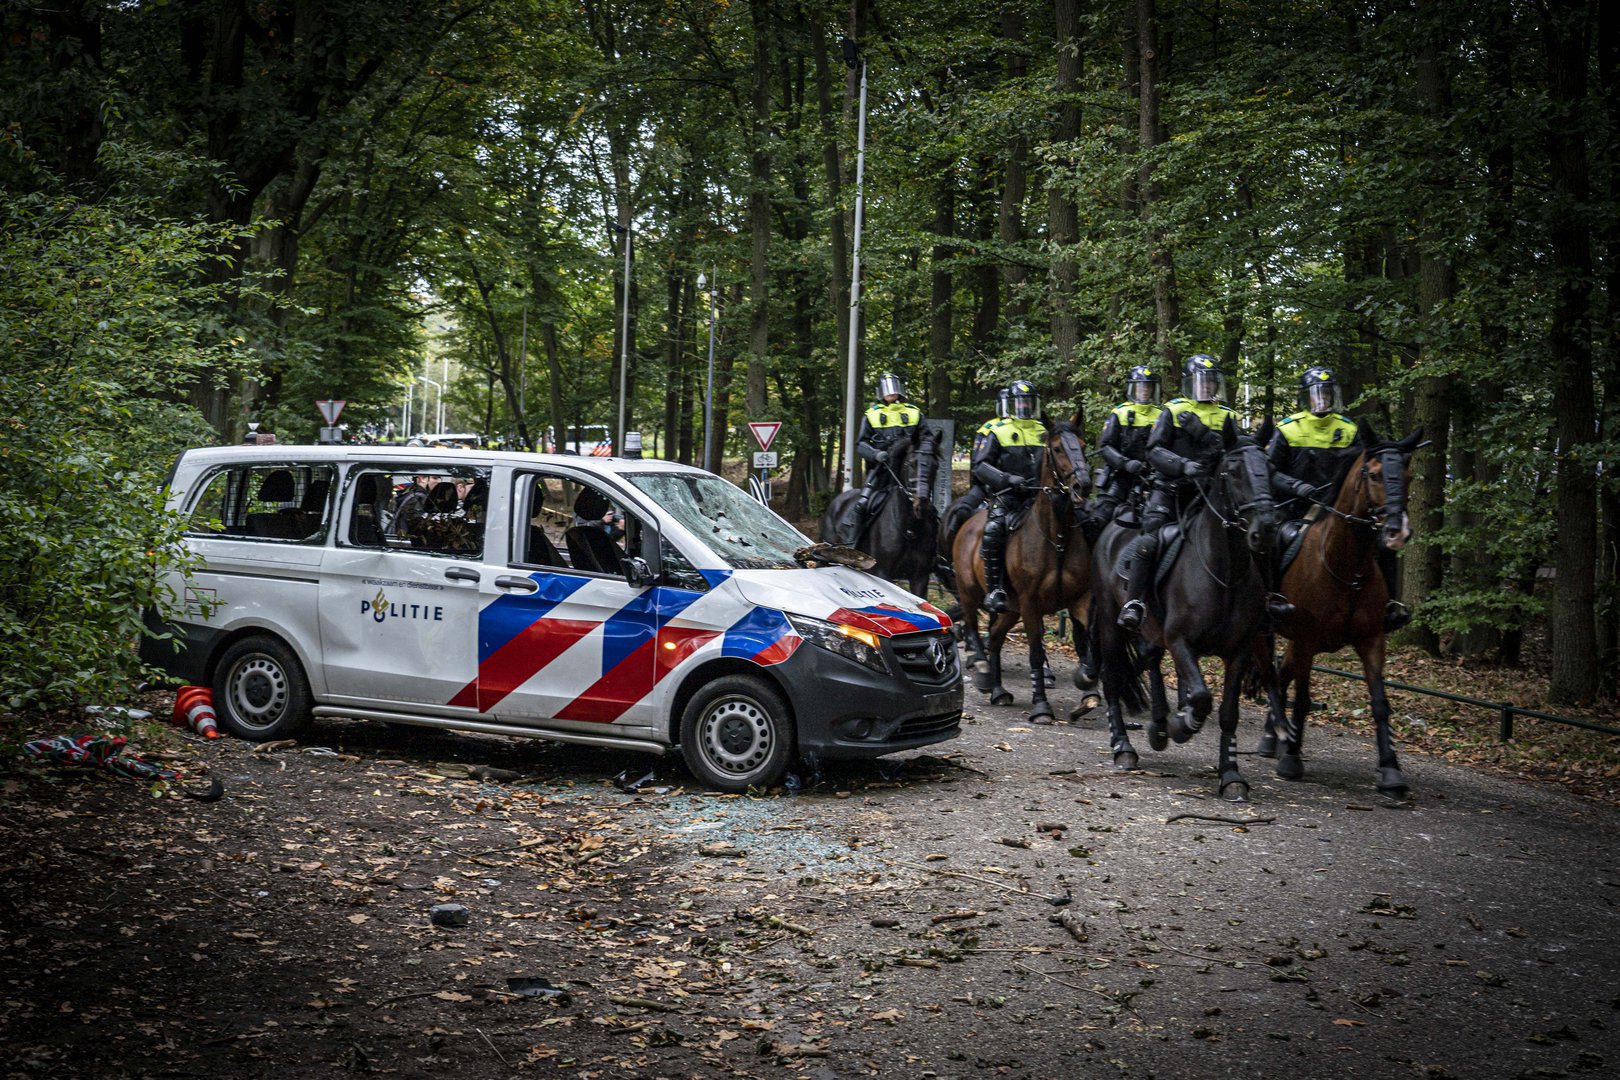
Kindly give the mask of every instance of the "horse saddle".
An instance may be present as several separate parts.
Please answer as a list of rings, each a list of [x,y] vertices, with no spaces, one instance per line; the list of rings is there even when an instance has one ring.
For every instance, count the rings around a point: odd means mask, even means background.
[[[860,532],[855,538],[858,543],[879,515],[894,490],[892,485],[885,485],[875,489],[870,493],[864,522],[862,522]],[[839,525],[842,531],[854,522],[859,503],[858,499],[850,502]]]
[[[1278,571],[1279,577],[1287,570],[1291,563],[1297,556],[1301,548],[1309,526],[1314,521],[1314,515],[1309,515],[1306,519],[1285,522],[1280,525],[1278,533],[1278,549],[1282,552]]]
[[[1034,499],[1026,499],[1023,503],[1008,514],[1006,521],[1007,536],[1012,536],[1027,518],[1034,503]]]
[[[1159,554],[1155,574],[1155,587],[1163,585],[1181,552],[1184,538],[1179,524],[1171,523],[1163,526],[1159,534]],[[1125,555],[1130,549],[1128,545],[1121,553],[1115,568],[1116,574],[1123,579],[1129,579],[1130,561]]]

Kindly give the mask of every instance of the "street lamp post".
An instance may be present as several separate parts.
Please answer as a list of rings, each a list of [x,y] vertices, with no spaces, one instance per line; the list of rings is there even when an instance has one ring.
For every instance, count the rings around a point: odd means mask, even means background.
[[[864,146],[866,130],[867,63],[856,42],[846,35],[841,41],[844,61],[851,70],[858,65],[860,71],[855,205],[850,298],[843,469],[843,485],[847,489],[853,486],[858,412],[858,379],[857,366],[860,325],[860,254],[864,207]]]
[[[401,435],[408,439],[410,435],[410,429],[414,380],[406,382],[405,393],[402,407],[401,430]]]
[[[429,414],[426,406],[425,395],[422,411],[424,418],[432,418],[437,416],[443,404],[443,384],[424,376],[419,381],[435,388],[437,392],[437,400],[434,413]],[[441,427],[438,433],[443,433]]]
[[[626,419],[627,376],[629,352],[629,339],[628,335],[630,308],[632,231],[628,225],[620,226],[615,223],[615,229],[623,233],[625,253],[621,333],[621,366],[619,389],[618,421],[614,444],[616,452],[622,450]]]
[[[709,302],[708,363],[705,402],[705,428],[703,458],[703,468],[712,472],[717,471],[712,453],[713,439],[713,409],[714,371],[716,332],[716,295],[707,277],[700,272],[696,283],[700,291],[708,288]]]

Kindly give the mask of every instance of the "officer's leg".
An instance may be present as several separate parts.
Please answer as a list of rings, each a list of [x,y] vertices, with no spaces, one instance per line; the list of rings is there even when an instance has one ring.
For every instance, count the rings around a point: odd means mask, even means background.
[[[866,474],[861,491],[851,513],[846,520],[843,541],[846,546],[854,546],[864,530],[868,508],[872,494],[878,483],[881,474],[875,470],[870,470]]]
[[[1003,500],[992,498],[981,543],[981,557],[985,571],[986,591],[984,609],[990,612],[1001,612],[1007,609],[1008,599],[1004,588],[1007,508]]]
[[[1397,557],[1395,552],[1380,548],[1377,557],[1378,567],[1385,581],[1388,598],[1384,618],[1384,627],[1386,634],[1402,628],[1410,622],[1413,616],[1409,608],[1397,598],[1399,579]]]
[[[1116,621],[1120,627],[1134,632],[1139,629],[1145,616],[1145,597],[1153,578],[1159,552],[1159,531],[1169,518],[1168,495],[1156,490],[1151,495],[1144,515],[1140,533],[1126,549],[1125,556],[1129,569],[1126,599]]]
[[[1267,575],[1268,592],[1266,600],[1266,614],[1272,627],[1298,610],[1280,591],[1282,574],[1282,560],[1287,548],[1303,525],[1300,518],[1292,518],[1277,529],[1273,548],[1270,552],[1270,562]]]
[[[961,497],[952,502],[948,508],[946,516],[942,524],[942,535],[949,544],[961,527],[972,514],[976,512],[983,503],[985,496],[984,490],[975,484]]]

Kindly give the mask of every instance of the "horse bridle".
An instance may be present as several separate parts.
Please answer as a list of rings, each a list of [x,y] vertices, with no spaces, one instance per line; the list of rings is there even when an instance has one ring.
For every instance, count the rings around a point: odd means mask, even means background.
[[[1246,532],[1251,528],[1246,516],[1258,508],[1274,508],[1275,504],[1270,492],[1268,470],[1265,466],[1253,467],[1248,455],[1261,453],[1259,445],[1249,444],[1225,452],[1222,456],[1222,467],[1218,469],[1217,475],[1209,477],[1209,484],[1201,484],[1195,479],[1193,485],[1200,499],[1221,523],[1224,529],[1239,529]],[[1218,484],[1224,491],[1227,486],[1224,465],[1227,456],[1233,453],[1243,454],[1242,462],[1245,469],[1250,472],[1251,497],[1248,501],[1237,504],[1233,509],[1233,518],[1227,518],[1209,490]],[[1223,581],[1210,567],[1199,550],[1200,562],[1207,574],[1223,589],[1229,588],[1228,582]],[[1179,520],[1185,537],[1187,528],[1185,518]]]
[[[1370,508],[1366,517],[1348,513],[1326,503],[1314,503],[1352,526],[1364,526],[1376,533],[1391,513],[1404,507],[1404,493],[1397,488],[1395,498],[1391,498],[1389,477],[1392,464],[1400,475],[1404,470],[1403,456],[1398,447],[1386,446],[1364,454],[1355,482],[1358,489],[1367,489],[1369,504],[1371,479],[1370,460],[1375,454],[1381,466],[1380,478],[1384,483],[1385,498],[1381,503]],[[1366,578],[1365,572],[1350,580],[1340,577],[1327,561],[1325,548],[1319,548],[1318,560],[1325,572],[1336,581],[1358,593]],[[1356,565],[1360,566],[1364,557],[1358,554]]]

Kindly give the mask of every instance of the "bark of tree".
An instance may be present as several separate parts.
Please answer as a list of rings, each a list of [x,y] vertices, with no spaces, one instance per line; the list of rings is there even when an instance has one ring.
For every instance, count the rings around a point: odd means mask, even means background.
[[[1162,62],[1155,0],[1135,0],[1139,58],[1139,145],[1144,158],[1138,177],[1138,187],[1147,243],[1155,307],[1155,343],[1160,362],[1168,370],[1175,371],[1179,364],[1179,349],[1175,336],[1181,319],[1174,258],[1154,220],[1161,193],[1151,160],[1153,153],[1166,139],[1160,112],[1160,93]]]
[[[1067,386],[1053,389],[1058,396],[1084,397],[1076,393],[1078,380],[1070,375],[1082,328],[1075,306],[1077,271],[1073,253],[1079,239],[1078,207],[1058,177],[1048,178],[1048,229],[1052,250],[1049,267],[1050,285],[1050,328],[1055,360]],[[1074,143],[1081,136],[1082,112],[1077,97],[1083,72],[1082,31],[1077,0],[1054,0],[1054,25],[1057,109],[1052,136],[1057,149]],[[1072,158],[1060,155],[1058,160],[1072,165]]]
[[[750,170],[749,223],[751,238],[751,292],[749,350],[746,379],[746,406],[749,419],[760,419],[765,416],[767,387],[766,376],[769,348],[769,269],[768,262],[771,226],[770,83],[770,41],[771,19],[768,4],[755,4],[751,7],[754,52]]]
[[[1001,273],[1006,308],[1004,322],[1009,328],[1022,323],[1028,312],[1029,305],[1025,290],[1028,272],[1019,251],[1024,239],[1023,209],[1026,194],[1029,150],[1027,138],[1017,131],[1006,142],[1003,182],[998,219],[998,235],[1003,251]],[[1025,50],[1023,15],[1015,6],[1003,6],[1000,19],[1000,31],[1006,46],[1006,71],[1009,82],[1021,82],[1026,75],[1028,59]]]
[[[1588,6],[1579,0],[1551,1],[1543,29],[1552,111],[1545,133],[1553,193],[1550,235],[1557,282],[1550,345],[1557,451],[1555,581],[1550,612],[1552,659],[1549,694],[1558,703],[1578,703],[1592,700],[1598,684],[1594,578],[1597,554],[1595,462],[1591,458],[1596,426],[1590,313],[1592,261],[1591,239],[1586,220],[1589,198],[1587,142],[1581,119],[1588,86]]]
[[[948,162],[940,167],[936,189],[933,231],[937,239],[931,254],[930,291],[929,371],[925,413],[933,419],[951,416],[951,357],[954,338],[953,298],[954,286],[952,267],[954,248],[950,242],[955,232],[955,172]]]
[[[1598,610],[1597,645],[1600,667],[1599,692],[1609,698],[1620,696],[1620,486],[1616,482],[1612,464],[1605,470],[1599,496],[1601,523],[1598,575]],[[1610,207],[1620,206],[1620,7],[1611,3],[1598,5],[1598,59],[1607,126],[1606,149]],[[1609,300],[1603,332],[1605,361],[1601,374],[1604,407],[1601,418],[1601,435],[1612,441],[1620,431],[1620,312],[1616,312],[1616,299],[1620,297],[1620,222],[1611,213],[1605,239],[1608,257],[1605,291]]]

